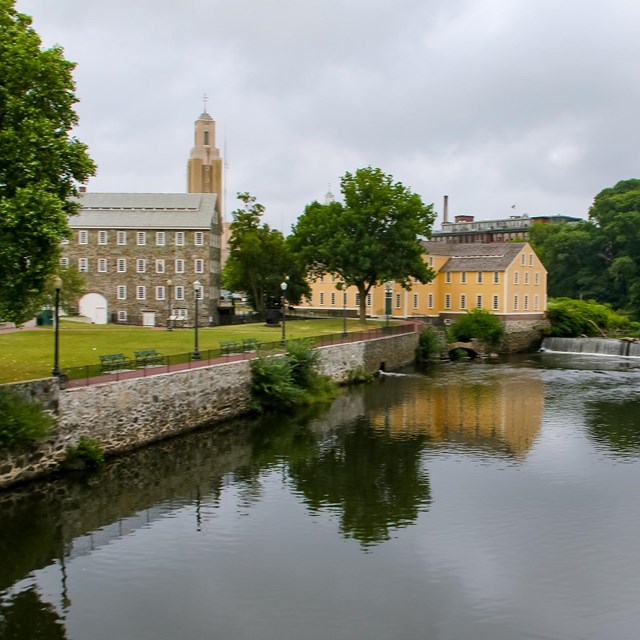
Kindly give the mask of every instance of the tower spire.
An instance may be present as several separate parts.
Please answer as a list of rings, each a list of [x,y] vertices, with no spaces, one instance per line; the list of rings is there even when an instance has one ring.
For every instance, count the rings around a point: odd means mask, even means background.
[[[207,113],[207,108],[208,96],[205,92],[203,95],[203,113]]]

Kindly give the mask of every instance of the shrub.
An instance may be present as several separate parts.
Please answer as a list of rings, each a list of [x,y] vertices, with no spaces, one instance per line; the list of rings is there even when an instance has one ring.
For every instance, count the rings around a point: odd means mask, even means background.
[[[374,375],[366,371],[363,366],[359,366],[347,372],[346,384],[350,385],[364,383],[371,383],[374,379]]]
[[[104,462],[104,452],[98,441],[86,436],[81,436],[76,446],[67,448],[63,466],[69,469],[80,469],[95,470],[101,467]]]
[[[450,333],[453,338],[458,341],[467,342],[474,338],[490,344],[497,344],[500,340],[504,333],[504,327],[500,320],[497,316],[486,310],[482,309],[474,309],[460,317],[450,328]]]
[[[630,322],[628,317],[613,311],[609,305],[598,303],[592,300],[577,300],[566,298],[560,298],[548,302],[547,317],[551,325],[546,331],[546,335],[561,337],[574,337],[582,335],[591,336],[603,335],[607,332],[619,332],[627,330],[634,330],[634,323]]]
[[[425,362],[441,352],[444,346],[442,341],[438,333],[433,327],[429,326],[422,330],[419,337],[419,342],[416,348],[416,361],[420,363]]]
[[[251,408],[256,411],[261,412],[265,410],[286,408],[303,403],[305,391],[294,383],[291,363],[289,359],[282,357],[260,357],[251,361],[251,393],[252,397]]]
[[[287,357],[291,366],[291,373],[293,381],[297,386],[304,388],[308,388],[313,382],[315,375],[317,375],[316,368],[319,362],[320,354],[318,350],[313,348],[313,341],[309,340],[297,340],[287,343],[288,352]]]
[[[54,422],[54,418],[37,404],[29,402],[21,397],[14,391],[5,387],[0,389],[0,450],[14,450],[23,446],[31,444],[47,437]]]

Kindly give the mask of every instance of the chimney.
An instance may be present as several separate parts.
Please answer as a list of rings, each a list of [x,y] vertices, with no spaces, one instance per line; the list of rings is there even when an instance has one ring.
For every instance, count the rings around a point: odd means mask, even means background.
[[[443,223],[448,223],[448,195],[444,195],[443,212]]]
[[[80,186],[79,188],[79,192],[82,193],[86,193],[87,191],[87,190],[86,186]]]

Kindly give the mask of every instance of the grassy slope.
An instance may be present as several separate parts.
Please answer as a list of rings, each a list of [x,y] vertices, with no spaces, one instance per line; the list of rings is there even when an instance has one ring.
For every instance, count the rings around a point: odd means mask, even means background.
[[[135,351],[143,349],[155,349],[166,356],[193,351],[194,329],[177,329],[171,332],[161,329],[112,325],[94,325],[62,320],[60,324],[60,368],[99,364],[99,355],[119,353],[132,357]],[[0,335],[0,383],[32,379],[49,376],[53,365],[54,336],[51,326],[34,330],[23,330]],[[254,338],[261,342],[275,342],[281,339],[281,327],[267,327],[262,324],[248,324],[229,327],[208,327],[199,329],[199,348],[201,352],[211,349],[218,349],[220,341]],[[286,324],[287,339],[291,339],[340,333],[342,329],[342,319],[331,320],[291,321]],[[359,331],[363,327],[355,321],[348,321],[348,331]]]

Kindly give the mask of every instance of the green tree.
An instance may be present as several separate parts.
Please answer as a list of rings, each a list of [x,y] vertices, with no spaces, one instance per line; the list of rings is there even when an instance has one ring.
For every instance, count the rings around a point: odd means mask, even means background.
[[[470,311],[463,315],[451,326],[450,331],[453,338],[458,341],[467,342],[474,338],[485,342],[490,345],[496,345],[500,340],[504,333],[504,326],[497,316],[486,310],[477,308]]]
[[[86,146],[70,135],[70,130],[79,122],[73,106],[76,101],[72,72],[75,65],[64,59],[61,47],[42,48],[40,38],[32,28],[30,17],[15,11],[14,0],[0,0],[0,150],[0,282],[0,317],[20,322],[29,317],[37,307],[50,275],[56,267],[60,242],[68,232],[68,217],[77,211],[78,205],[73,199],[77,192],[77,184],[85,182],[96,170],[88,155]]]
[[[435,275],[424,262],[420,238],[429,238],[435,217],[432,205],[425,205],[419,196],[377,168],[367,167],[341,177],[341,189],[345,204],[335,202],[326,204],[315,202],[308,205],[294,228],[292,242],[295,249],[304,260],[310,272],[317,275],[332,273],[348,286],[355,286],[359,294],[361,323],[366,321],[366,297],[371,288],[386,281],[396,281],[409,290],[413,279],[423,283],[429,282]]]
[[[85,293],[85,279],[75,266],[70,266],[66,267],[58,267],[56,274],[62,280],[62,287],[60,291],[60,306],[66,313],[73,313],[77,312],[79,298]],[[53,308],[55,304],[55,290],[53,282],[53,278],[50,278],[44,293],[43,305]]]
[[[290,304],[298,304],[303,296],[307,294],[309,290],[303,266],[294,254],[282,233],[261,222],[265,207],[256,202],[256,198],[247,193],[238,193],[238,199],[245,203],[243,207],[233,212],[233,221],[230,226],[229,255],[222,274],[222,285],[233,291],[245,291],[252,307],[256,311],[261,312],[268,308],[280,306],[282,297],[281,283],[287,278],[286,300]]]

